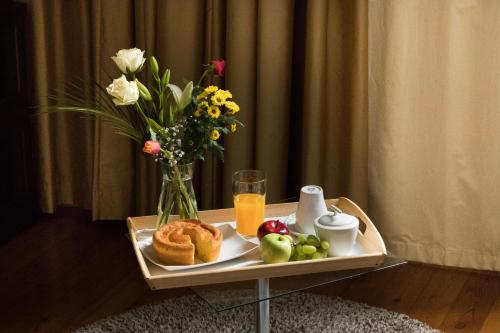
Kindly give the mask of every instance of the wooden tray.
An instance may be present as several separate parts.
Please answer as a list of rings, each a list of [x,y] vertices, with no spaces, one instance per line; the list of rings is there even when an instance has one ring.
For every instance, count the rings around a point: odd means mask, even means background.
[[[151,289],[162,289],[220,283],[256,279],[261,278],[297,275],[379,266],[387,254],[385,245],[378,231],[365,213],[354,203],[350,199],[342,198],[326,200],[327,205],[334,204],[347,213],[358,217],[360,221],[360,229],[357,240],[357,244],[361,250],[361,254],[347,257],[335,257],[318,260],[310,260],[273,264],[257,264],[252,266],[220,269],[215,268],[211,269],[198,270],[194,269],[186,271],[167,271],[149,262],[142,254],[138,246],[136,238],[136,232],[143,229],[155,228],[156,216],[132,217],[128,218],[127,222],[134,250],[144,277]],[[225,222],[234,220],[234,209],[223,209],[221,210],[200,211],[200,218],[207,223]],[[288,215],[296,211],[297,203],[266,205],[266,217],[275,217]]]

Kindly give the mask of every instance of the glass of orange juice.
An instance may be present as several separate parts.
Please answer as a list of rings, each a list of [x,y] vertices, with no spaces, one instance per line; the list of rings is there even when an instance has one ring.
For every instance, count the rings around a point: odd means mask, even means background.
[[[256,236],[258,227],[263,223],[265,214],[266,177],[264,172],[259,170],[241,170],[233,173],[232,187],[236,219],[236,228],[239,233],[246,236]]]

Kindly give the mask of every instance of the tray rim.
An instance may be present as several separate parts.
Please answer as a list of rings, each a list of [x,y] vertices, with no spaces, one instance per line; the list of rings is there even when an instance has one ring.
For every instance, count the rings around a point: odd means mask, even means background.
[[[155,216],[128,217],[127,224],[135,254],[144,277],[151,289],[162,289],[238,281],[269,277],[288,276],[360,268],[379,266],[387,255],[386,247],[382,238],[374,224],[359,206],[349,199],[344,197],[333,199],[326,199],[325,203],[339,205],[342,209],[355,213],[365,223],[366,227],[364,234],[359,234],[372,246],[378,250],[363,255],[344,257],[334,257],[313,261],[303,261],[229,268],[199,271],[174,271],[159,275],[152,275],[147,265],[146,260],[139,248],[135,234],[137,229],[133,220],[142,219],[154,219]],[[266,217],[283,216],[279,214],[271,212],[279,208],[285,209],[290,208],[293,212],[293,208],[298,203],[293,203],[266,205]],[[232,209],[200,211],[200,215],[217,215],[218,212],[227,215]],[[228,222],[223,219],[219,220],[212,218],[208,223]],[[309,268],[306,273],[305,267]]]

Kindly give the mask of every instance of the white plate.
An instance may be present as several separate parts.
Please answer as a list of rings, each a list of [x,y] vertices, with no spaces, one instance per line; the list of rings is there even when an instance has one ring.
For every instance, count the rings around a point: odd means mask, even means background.
[[[224,223],[217,226],[221,231],[223,235],[223,240],[219,257],[216,261],[210,262],[203,262],[197,258],[195,258],[195,264],[191,265],[162,265],[152,245],[152,236],[156,229],[146,229],[138,231],[136,235],[138,245],[143,255],[150,261],[156,265],[170,271],[183,270],[212,265],[238,258],[252,251],[258,247],[258,245],[250,241],[245,239],[238,234],[232,225],[228,223]]]

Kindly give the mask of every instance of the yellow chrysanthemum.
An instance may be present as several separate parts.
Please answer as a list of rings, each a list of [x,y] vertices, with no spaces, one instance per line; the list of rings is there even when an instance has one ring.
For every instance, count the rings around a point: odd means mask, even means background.
[[[198,95],[197,96],[196,98],[198,101],[203,99],[207,97],[210,94],[204,91],[202,92]]]
[[[204,89],[204,93],[205,92],[208,94],[216,92],[216,91],[220,89],[216,86],[212,85],[209,86]]]
[[[194,114],[195,117],[200,117],[203,113],[205,108],[206,109],[207,109],[209,105],[207,101],[202,101],[202,102],[198,104],[198,107]]]
[[[240,109],[239,105],[232,101],[226,101],[225,104],[226,109],[228,110],[228,114],[233,115],[237,113]]]
[[[229,128],[232,133],[236,132],[237,128],[237,124],[235,123],[231,123],[233,124],[230,124]]]
[[[215,129],[211,131],[210,135],[210,139],[215,141],[216,139],[217,141],[220,136],[220,134],[218,130]]]
[[[210,94],[215,92],[219,90],[220,89],[216,86],[211,85],[207,87],[195,98],[198,100],[198,101],[203,99],[210,95]]]
[[[213,95],[211,98],[212,104],[219,106],[221,106],[225,103],[227,99],[232,98],[232,93],[226,90],[217,90]]]
[[[216,106],[209,106],[207,112],[210,117],[215,119],[219,117],[221,113],[220,109]]]

